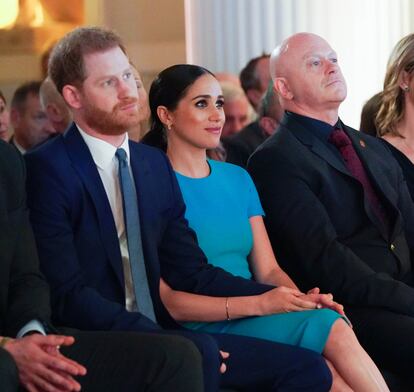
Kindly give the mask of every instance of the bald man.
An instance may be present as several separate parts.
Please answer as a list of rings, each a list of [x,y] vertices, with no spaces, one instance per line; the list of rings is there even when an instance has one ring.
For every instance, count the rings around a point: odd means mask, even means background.
[[[310,33],[299,33],[288,38],[272,54],[270,67],[274,86],[286,111],[279,128],[251,157],[248,167],[258,188],[266,214],[266,224],[273,247],[280,263],[303,291],[318,286],[324,292],[332,292],[336,300],[343,303],[360,341],[377,363],[407,379],[411,377],[414,354],[414,285],[412,261],[414,246],[414,209],[401,170],[386,147],[378,140],[346,126],[338,117],[338,108],[346,97],[347,89],[335,52],[323,38]]]

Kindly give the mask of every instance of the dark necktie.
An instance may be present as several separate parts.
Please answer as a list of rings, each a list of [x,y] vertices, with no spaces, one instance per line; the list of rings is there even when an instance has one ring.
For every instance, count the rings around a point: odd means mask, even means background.
[[[129,255],[129,260],[137,305],[140,312],[151,320],[156,321],[153,305],[149,289],[147,276],[145,266],[141,237],[139,212],[136,191],[130,173],[126,153],[124,149],[118,148],[115,154],[119,162],[119,176],[123,201],[123,207]]]
[[[371,182],[361,161],[355,150],[349,137],[342,129],[336,128],[330,135],[328,141],[337,147],[343,158],[346,166],[351,174],[356,179],[362,184],[364,191],[366,197],[375,214],[379,218],[385,229],[388,229],[388,218],[381,202],[373,187]]]

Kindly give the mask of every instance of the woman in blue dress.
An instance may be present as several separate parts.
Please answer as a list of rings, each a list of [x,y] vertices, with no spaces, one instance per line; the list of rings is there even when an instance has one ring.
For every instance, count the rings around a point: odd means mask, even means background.
[[[348,391],[384,391],[388,389],[379,371],[367,353],[363,350],[345,319],[342,306],[334,302],[330,294],[320,294],[317,288],[303,294],[285,272],[279,267],[272,250],[262,218],[264,214],[253,182],[245,170],[232,164],[208,160],[206,156],[207,149],[215,148],[219,142],[224,119],[222,91],[219,84],[212,73],[202,67],[191,65],[175,65],[161,72],[151,86],[149,97],[152,120],[151,132],[144,140],[165,150],[175,171],[187,207],[186,217],[210,263],[220,267],[236,275],[278,287],[259,296],[222,298],[197,295],[172,290],[165,282],[161,283],[160,291],[162,299],[172,316],[186,327],[205,332],[240,334],[299,346],[319,352],[325,356],[334,376],[333,390]]]

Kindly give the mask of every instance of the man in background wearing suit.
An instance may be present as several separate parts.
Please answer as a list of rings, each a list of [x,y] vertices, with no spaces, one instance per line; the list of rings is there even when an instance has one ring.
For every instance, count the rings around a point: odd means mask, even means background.
[[[192,340],[199,348],[203,357],[205,391],[217,391],[219,383],[223,386],[266,391],[329,390],[331,378],[319,356],[303,349],[235,335],[206,335],[180,329],[161,302],[159,288],[161,275],[173,289],[223,297],[223,312],[226,312],[224,297],[238,295],[256,295],[270,291],[273,287],[234,277],[220,269],[208,265],[184,216],[185,206],[174,174],[166,156],[160,150],[129,141],[126,130],[140,121],[137,87],[128,57],[119,37],[112,32],[101,28],[83,27],[70,32],[54,47],[49,64],[49,74],[72,111],[74,122],[65,134],[59,136],[27,155],[29,205],[42,268],[51,285],[54,318],[60,322],[82,329],[115,330],[135,330],[184,335]],[[221,377],[219,370],[221,362],[217,346],[231,355],[226,361],[227,370]],[[177,331],[167,331],[162,328],[173,328]]]
[[[280,263],[302,290],[317,286],[324,292],[331,292],[337,301],[343,303],[360,341],[377,364],[404,377],[411,377],[414,354],[414,286],[412,260],[414,245],[414,209],[401,170],[390,153],[380,141],[358,132],[343,124],[338,117],[338,108],[346,96],[347,90],[335,52],[324,39],[313,34],[299,33],[287,39],[272,53],[271,72],[275,88],[286,112],[278,131],[272,136],[254,153],[249,162],[249,168],[258,189],[266,214],[266,224],[271,241]]]
[[[0,388],[2,392],[18,392],[19,384],[29,391],[77,391],[81,388],[86,391],[137,392],[149,388],[156,391],[181,391],[185,392],[202,391],[202,371],[200,354],[191,342],[181,337],[150,334],[111,332],[83,332],[65,329],[55,330],[49,322],[50,314],[49,288],[39,269],[36,249],[25,202],[24,171],[23,159],[14,147],[0,141],[0,366]],[[50,335],[48,333],[65,333],[73,336]]]

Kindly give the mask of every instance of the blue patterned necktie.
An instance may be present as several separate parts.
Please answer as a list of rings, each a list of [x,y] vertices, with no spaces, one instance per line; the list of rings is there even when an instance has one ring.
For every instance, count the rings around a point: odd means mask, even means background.
[[[136,191],[130,173],[126,153],[124,149],[118,148],[115,154],[119,162],[119,176],[121,189],[123,200],[123,207],[129,256],[129,260],[137,305],[139,311],[144,315],[155,322],[156,320],[152,301],[149,289],[147,276],[145,266],[141,237],[140,223]]]

